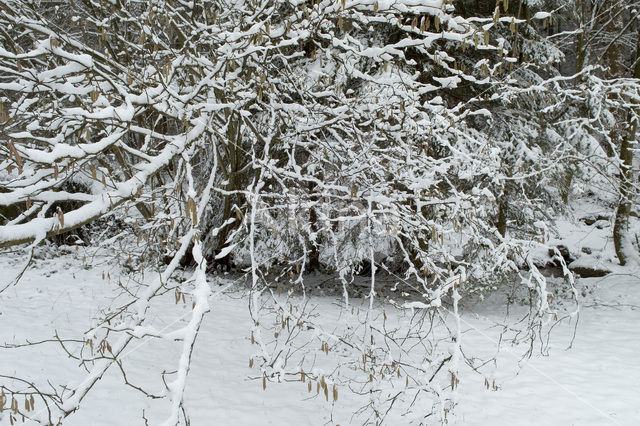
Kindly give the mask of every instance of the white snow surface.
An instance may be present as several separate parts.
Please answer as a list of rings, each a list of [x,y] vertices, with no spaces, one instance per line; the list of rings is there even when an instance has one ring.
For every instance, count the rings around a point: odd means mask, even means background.
[[[548,357],[535,351],[530,360],[521,360],[524,347],[502,348],[494,375],[498,390],[486,390],[483,377],[461,366],[461,380],[457,393],[459,403],[449,420],[450,424],[481,425],[636,425],[640,420],[640,274],[612,274],[604,278],[578,280],[579,291],[583,293],[577,332],[570,350],[575,323],[567,321],[559,324],[552,333]],[[187,381],[185,403],[192,425],[302,425],[349,424],[352,412],[366,402],[342,388],[337,403],[326,402],[322,394],[307,393],[306,385],[299,382],[269,383],[263,392],[261,380],[248,379],[260,373],[248,367],[249,358],[255,349],[250,342],[251,323],[247,310],[247,299],[239,288],[221,292],[213,279],[209,279],[213,289],[209,301],[211,311],[205,318],[197,340]],[[104,306],[109,305],[117,287],[117,272],[107,263],[94,262],[92,267],[83,267],[80,254],[67,253],[51,260],[37,259],[18,284],[0,295],[0,343],[17,343],[51,338],[55,330],[61,338],[77,338],[91,326],[91,318]],[[80,405],[80,409],[64,421],[64,425],[144,425],[143,415],[153,424],[159,424],[169,412],[169,399],[151,400],[123,383],[122,376],[113,365]],[[84,376],[76,361],[68,358],[57,344],[44,344],[20,349],[0,349],[0,374],[15,375],[31,379],[46,387],[46,382],[77,384]],[[175,370],[181,344],[159,340],[147,340],[128,347],[124,360],[131,381],[160,394],[164,388],[159,372]],[[462,304],[462,348],[465,353],[493,353],[496,333],[493,324],[503,318],[494,314],[490,303],[467,305]],[[191,309],[190,304],[174,304],[173,293],[158,300],[171,315],[153,318],[153,326],[160,331],[182,315],[187,322]],[[335,298],[318,295],[311,300],[327,324],[336,320],[340,310]],[[24,260],[16,255],[1,255],[0,262],[2,285],[18,273]],[[404,419],[391,417],[387,424],[401,425]],[[10,424],[6,415],[0,419],[0,425]],[[111,273],[111,280],[102,278],[103,273]],[[44,408],[36,400],[36,410]]]

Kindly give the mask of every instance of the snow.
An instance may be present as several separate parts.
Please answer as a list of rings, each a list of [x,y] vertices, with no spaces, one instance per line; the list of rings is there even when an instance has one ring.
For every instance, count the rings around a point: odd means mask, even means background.
[[[538,425],[598,425],[611,424],[634,425],[640,417],[640,371],[638,364],[640,343],[640,289],[638,274],[630,274],[578,280],[582,305],[576,335],[573,341],[575,322],[565,319],[553,330],[547,357],[536,350],[529,361],[521,360],[525,347],[503,344],[489,381],[495,380],[496,390],[485,388],[484,376],[473,373],[461,360],[458,364],[460,383],[456,392],[458,405],[449,419],[451,424]],[[204,319],[191,357],[192,363],[188,376],[181,374],[178,385],[186,385],[185,405],[193,425],[216,424],[252,425],[259,424],[293,425],[349,424],[352,412],[368,401],[340,387],[338,402],[326,402],[323,394],[308,393],[305,384],[298,381],[278,383],[268,382],[263,392],[259,370],[248,368],[249,358],[256,354],[249,337],[254,323],[248,314],[245,290],[236,286],[224,287],[216,284],[229,278],[208,279],[213,291],[202,286],[203,274],[199,272],[196,289],[200,313],[212,309]],[[62,338],[77,338],[91,326],[91,319],[105,307],[116,304],[113,299],[118,279],[125,280],[109,263],[94,262],[94,266],[82,265],[83,248],[78,252],[61,250],[57,258],[39,257],[17,285],[0,294],[0,342],[10,344],[51,338],[55,331]],[[149,399],[124,384],[118,369],[112,366],[64,424],[73,425],[143,424],[143,415],[153,424],[158,424],[169,415],[169,400]],[[46,378],[55,383],[77,385],[87,374],[53,342],[34,346],[0,350],[1,374],[26,376],[46,388]],[[176,343],[159,339],[134,341],[121,355],[131,382],[159,394],[166,393],[159,371],[174,371],[177,364],[184,368],[184,353]],[[491,303],[465,304],[464,298],[461,302],[461,353],[485,354],[495,352],[496,322],[504,320]],[[174,304],[173,295],[150,302],[164,314],[153,319],[154,330],[167,334],[195,316],[190,302]],[[316,296],[309,302],[318,306],[319,323],[330,329],[343,314],[334,296]],[[21,263],[18,255],[6,254],[0,258],[4,281],[17,274]],[[401,319],[403,314],[389,306],[375,306]],[[402,417],[392,417],[387,424],[405,424]],[[318,355],[330,361],[340,355],[331,353]],[[370,302],[351,298],[352,306]],[[111,279],[102,279],[103,272],[109,272]],[[167,384],[177,379],[167,375]],[[0,424],[10,424],[6,415]],[[44,407],[36,401],[37,411]],[[146,281],[154,279],[150,272]]]
[[[535,13],[533,17],[531,18],[536,19],[545,19],[551,16],[551,13],[545,12],[540,11],[540,12]]]
[[[551,37],[518,37],[513,16],[476,18],[454,17],[455,5],[441,0],[358,0],[311,3],[293,0],[294,10],[267,2],[245,2],[191,16],[162,2],[143,6],[121,3],[123,15],[96,2],[84,21],[102,32],[102,41],[88,43],[82,29],[65,34],[22,2],[0,17],[7,40],[32,39],[33,49],[0,48],[4,71],[0,120],[7,123],[8,149],[3,158],[0,206],[27,210],[8,216],[0,229],[0,247],[27,243],[36,260],[18,285],[4,285],[23,273],[24,252],[2,251],[0,291],[0,388],[14,395],[33,389],[52,393],[67,424],[191,423],[198,424],[318,424],[371,423],[357,411],[370,404],[366,416],[391,404],[388,424],[444,420],[459,424],[514,423],[572,424],[632,423],[638,419],[638,288],[637,255],[627,268],[617,267],[611,238],[616,195],[600,206],[609,214],[575,212],[576,216],[558,217],[562,204],[590,187],[628,196],[618,177],[628,174],[604,150],[625,110],[638,121],[633,102],[639,100],[637,79],[602,80],[592,59],[577,76],[563,75],[546,66],[566,59]],[[84,225],[76,248],[52,246],[43,238]],[[245,275],[207,274],[206,265],[224,258]],[[340,276],[302,275],[312,259]],[[137,40],[128,23],[139,22],[140,45],[128,53],[113,47]],[[518,62],[517,51],[530,58],[499,79],[504,63]],[[591,275],[612,272],[606,278],[574,280],[568,269]],[[401,268],[406,275],[378,284],[375,272],[395,274]],[[544,25],[527,27],[535,32],[553,20],[548,12],[537,12]],[[481,50],[459,60],[457,45]],[[179,264],[188,249],[195,263],[183,271]],[[48,411],[40,401],[33,417],[44,422]],[[127,213],[135,205],[146,221],[141,225]],[[86,231],[97,238],[98,247],[83,247]],[[239,218],[232,228],[217,223],[229,222],[229,206]],[[319,389],[306,389],[304,367]],[[463,80],[471,90],[449,95]],[[496,217],[506,219],[507,229],[495,230]],[[640,227],[636,212],[630,223],[635,236]],[[0,424],[13,423],[12,415],[0,413]],[[517,39],[525,43],[502,61]],[[545,277],[562,269],[566,278]],[[70,189],[81,183],[87,193]]]
[[[568,323],[556,330],[548,357],[537,355],[519,371],[497,371],[501,390],[494,392],[480,392],[471,387],[463,388],[461,399],[467,402],[460,407],[459,417],[466,424],[513,424],[511,419],[518,419],[517,424],[582,425],[600,425],[609,424],[632,425],[640,418],[640,375],[637,352],[640,348],[640,330],[634,326],[640,318],[640,290],[637,277],[610,276],[605,278],[579,280],[587,288],[591,286],[594,293],[584,299],[576,336],[571,349],[567,349],[571,340],[572,328]],[[515,363],[519,358],[519,354],[506,352],[503,356]]]

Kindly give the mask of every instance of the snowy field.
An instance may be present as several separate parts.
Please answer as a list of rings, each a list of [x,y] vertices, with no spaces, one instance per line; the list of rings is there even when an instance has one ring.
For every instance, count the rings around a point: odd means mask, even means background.
[[[458,407],[449,418],[449,424],[488,425],[640,425],[640,275],[613,274],[607,277],[578,280],[578,287],[582,293],[580,318],[572,348],[568,350],[575,328],[573,323],[563,322],[552,332],[548,356],[535,352],[530,360],[521,361],[523,348],[503,346],[494,374],[497,390],[487,390],[482,377],[465,368],[457,392]],[[249,334],[250,324],[246,300],[239,289],[229,288],[222,292],[217,288],[210,301],[212,310],[206,318],[195,348],[186,394],[186,406],[192,425],[297,425],[350,424],[352,414],[364,401],[343,389],[337,402],[327,402],[322,394],[308,393],[306,385],[299,382],[271,383],[263,391],[261,380],[250,379],[256,372],[247,366],[252,350]],[[18,285],[0,294],[0,341],[9,344],[51,339],[55,332],[63,339],[81,336],[102,307],[111,304],[116,281],[107,264],[87,268],[71,253],[54,260],[36,260]],[[70,425],[119,425],[156,424],[168,413],[167,399],[150,399],[123,383],[123,375],[113,366],[83,402],[80,409],[63,423]],[[83,370],[55,343],[45,343],[34,346],[0,350],[0,374],[27,378],[46,387],[46,382],[72,385],[83,378]],[[124,359],[128,381],[159,393],[164,389],[159,371],[174,369],[180,345],[159,341],[148,341],[129,347]],[[495,351],[493,324],[500,319],[492,313],[491,303],[478,307],[466,306],[462,316],[464,333],[462,347],[466,353],[485,353]],[[318,295],[310,303],[319,305],[322,316],[318,321],[333,322],[340,313],[336,298]],[[0,258],[3,281],[18,273],[22,260],[11,255]],[[165,310],[177,316],[190,311],[184,304],[174,304],[173,295],[167,295]],[[156,317],[153,322],[171,327],[171,318]],[[403,424],[404,417],[391,417],[387,424]],[[10,424],[6,414],[0,424]]]

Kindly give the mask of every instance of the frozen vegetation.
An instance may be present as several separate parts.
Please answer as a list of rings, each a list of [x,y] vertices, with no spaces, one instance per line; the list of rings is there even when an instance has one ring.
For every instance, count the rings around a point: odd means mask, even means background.
[[[0,424],[164,424],[636,424],[640,418],[640,333],[640,231],[638,139],[640,116],[640,4],[639,0],[199,0],[42,0],[0,0],[0,373]]]

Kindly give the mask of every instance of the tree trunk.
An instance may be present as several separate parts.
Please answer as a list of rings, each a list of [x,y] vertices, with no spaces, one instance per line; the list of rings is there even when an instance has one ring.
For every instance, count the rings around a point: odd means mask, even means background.
[[[625,113],[621,111],[614,112],[616,121],[610,133],[612,144],[619,146],[620,181],[619,186],[619,200],[614,223],[613,234],[614,246],[620,265],[625,265],[630,257],[629,230],[629,218],[631,207],[632,188],[631,183],[632,161],[633,157],[632,146],[635,136],[637,125],[635,121],[631,123],[633,116],[631,112]],[[609,65],[609,74],[611,78],[618,78],[625,77],[625,51],[621,36],[624,27],[620,0],[611,2],[608,12],[611,20],[608,26],[608,31],[618,38],[611,43],[605,56]]]
[[[632,194],[631,190],[632,152],[632,142],[636,133],[638,123],[634,122],[627,135],[622,141],[620,152],[621,173],[620,174],[620,200],[617,208],[613,232],[614,246],[620,265],[624,266],[627,262],[629,257],[627,251],[630,247],[628,234],[629,230],[628,224],[631,207],[631,200]]]
[[[499,202],[498,211],[497,226],[497,230],[503,238],[506,234],[507,226],[507,218],[508,204],[506,200],[507,199],[506,195],[503,195]]]

